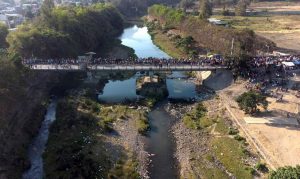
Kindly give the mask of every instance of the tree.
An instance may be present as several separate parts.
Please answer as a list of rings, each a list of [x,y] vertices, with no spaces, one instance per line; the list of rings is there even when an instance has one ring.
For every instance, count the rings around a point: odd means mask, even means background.
[[[179,6],[180,4],[180,7],[184,10],[182,11],[186,12],[186,9],[190,8],[194,5],[194,1],[192,0],[181,0]]]
[[[245,111],[245,113],[249,114],[253,114],[259,111],[258,108],[258,106],[262,106],[265,109],[267,109],[268,105],[268,103],[265,96],[261,95],[261,94],[254,91],[248,91],[250,92],[246,92],[239,96],[236,101],[237,101],[240,108]]]
[[[276,170],[277,171],[272,171],[269,176],[269,179],[299,179],[300,177],[300,166],[298,165],[295,167],[288,166],[286,167],[281,167]]]
[[[200,0],[200,9],[199,16],[201,19],[205,19],[211,16],[212,14],[212,6],[210,2],[208,1],[210,0]]]
[[[239,0],[239,1],[236,6],[235,9],[235,15],[238,16],[246,16],[247,4],[248,3],[244,0]]]
[[[1,23],[0,24],[0,48],[6,48],[7,46],[6,38],[8,34],[8,30],[7,26]]]
[[[53,21],[51,21],[52,15],[52,10],[54,7],[55,6],[53,0],[44,0],[42,5],[41,8],[41,15],[42,21],[51,22]]]

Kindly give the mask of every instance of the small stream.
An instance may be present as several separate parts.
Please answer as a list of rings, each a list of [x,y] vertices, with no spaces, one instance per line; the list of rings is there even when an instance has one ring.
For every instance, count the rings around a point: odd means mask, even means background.
[[[42,179],[43,177],[43,160],[42,155],[45,149],[46,144],[47,144],[49,133],[49,129],[52,123],[55,121],[56,117],[56,110],[57,102],[56,100],[52,100],[50,104],[48,105],[47,112],[40,128],[38,134],[34,139],[32,143],[29,147],[28,153],[28,157],[31,163],[31,165],[30,169],[23,174],[22,178],[25,179]]]

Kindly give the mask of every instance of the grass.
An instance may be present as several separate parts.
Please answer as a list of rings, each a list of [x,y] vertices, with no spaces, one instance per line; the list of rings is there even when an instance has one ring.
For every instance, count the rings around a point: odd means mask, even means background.
[[[213,155],[209,154],[207,154],[205,155],[199,159],[193,160],[191,162],[194,169],[195,170],[199,171],[200,175],[201,173],[201,178],[206,179],[225,179],[230,178],[226,173],[226,172],[222,170],[215,165],[213,165],[214,161],[215,161]],[[190,174],[189,178],[194,179],[200,178],[191,173]]]
[[[232,174],[235,178],[240,179],[251,179],[256,172],[254,168],[250,166],[244,161],[251,156],[250,152],[246,148],[246,139],[238,135],[238,130],[234,128],[222,118],[225,112],[221,110],[211,115],[216,117],[212,117],[208,116],[205,106],[200,102],[195,108],[185,115],[183,121],[186,127],[193,129],[197,129],[208,134],[207,143],[203,143],[203,146],[199,146],[199,148],[206,147],[208,152],[201,153],[195,152],[196,153],[191,152],[190,160],[192,168],[183,176],[191,179],[200,177],[209,179],[214,178],[218,179],[220,178],[224,179],[229,178],[233,178],[226,171]],[[213,125],[215,123],[215,133],[211,133],[208,127]]]
[[[117,163],[114,168],[110,170],[108,175],[108,179],[138,179],[140,178],[137,172],[136,171],[137,165],[138,165],[136,161],[130,159],[128,160],[122,160]]]
[[[250,169],[244,164],[243,160],[247,157],[243,152],[243,147],[241,143],[234,139],[226,137],[220,137],[218,138],[213,138],[211,142],[214,153],[218,160],[225,166],[227,170],[233,174],[236,178],[241,179],[252,179],[252,175]]]
[[[225,135],[228,134],[229,129],[227,125],[225,123],[224,119],[220,118],[217,120],[216,128],[215,126],[215,131],[221,134],[221,135]]]
[[[198,103],[194,109],[189,113],[188,113],[183,117],[183,121],[186,127],[192,129],[200,129],[208,127],[215,123],[214,122],[214,121],[206,116],[207,109],[205,107],[202,103]]]
[[[175,58],[182,58],[187,57],[187,56],[183,49],[177,48],[176,46],[166,34],[164,34],[160,31],[159,30],[155,30],[155,31],[150,32],[152,39],[155,44],[169,55]]]

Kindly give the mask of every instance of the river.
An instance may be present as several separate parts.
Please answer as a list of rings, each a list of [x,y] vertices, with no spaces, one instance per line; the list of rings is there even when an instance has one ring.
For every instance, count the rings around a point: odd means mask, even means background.
[[[146,140],[146,150],[153,155],[151,155],[152,162],[148,169],[151,179],[170,179],[179,178],[178,170],[174,156],[175,145],[173,137],[170,132],[172,118],[164,108],[167,103],[167,99],[156,105],[153,110],[149,114],[149,120],[151,129]],[[120,38],[123,44],[134,49],[136,55],[140,58],[154,57],[159,58],[169,58],[168,54],[167,54],[161,50],[153,43],[146,27],[140,27],[134,26],[126,29]],[[140,74],[136,74],[131,79],[120,81],[110,81],[105,86],[102,94],[99,95],[99,100],[107,102],[121,102],[125,99],[134,99],[138,97],[136,94],[136,80]],[[195,98],[197,95],[195,88],[195,84],[181,78],[186,76],[179,72],[175,72],[167,76],[172,77],[166,80],[169,98],[175,98],[186,99]]]
[[[47,144],[49,133],[49,128],[56,118],[56,110],[57,102],[56,100],[52,100],[50,104],[48,106],[44,121],[43,121],[40,129],[39,130],[38,134],[34,139],[32,143],[29,147],[28,153],[28,157],[31,163],[30,169],[23,174],[22,178],[25,179],[42,179],[43,177],[43,160],[42,155],[45,149],[46,144]]]

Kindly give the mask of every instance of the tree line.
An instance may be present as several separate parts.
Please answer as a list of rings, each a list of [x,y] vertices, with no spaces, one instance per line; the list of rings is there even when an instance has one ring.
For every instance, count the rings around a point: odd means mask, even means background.
[[[96,51],[101,48],[105,48],[104,46],[117,36],[120,35],[123,30],[123,20],[122,16],[117,9],[110,5],[98,3],[87,7],[54,7],[53,0],[45,0],[41,9],[41,14],[31,22],[21,25],[16,31],[9,34],[7,38],[9,45],[8,51],[11,53],[17,53],[23,57],[29,57],[34,56],[40,58],[74,57],[80,54],[82,54],[88,51]]]

